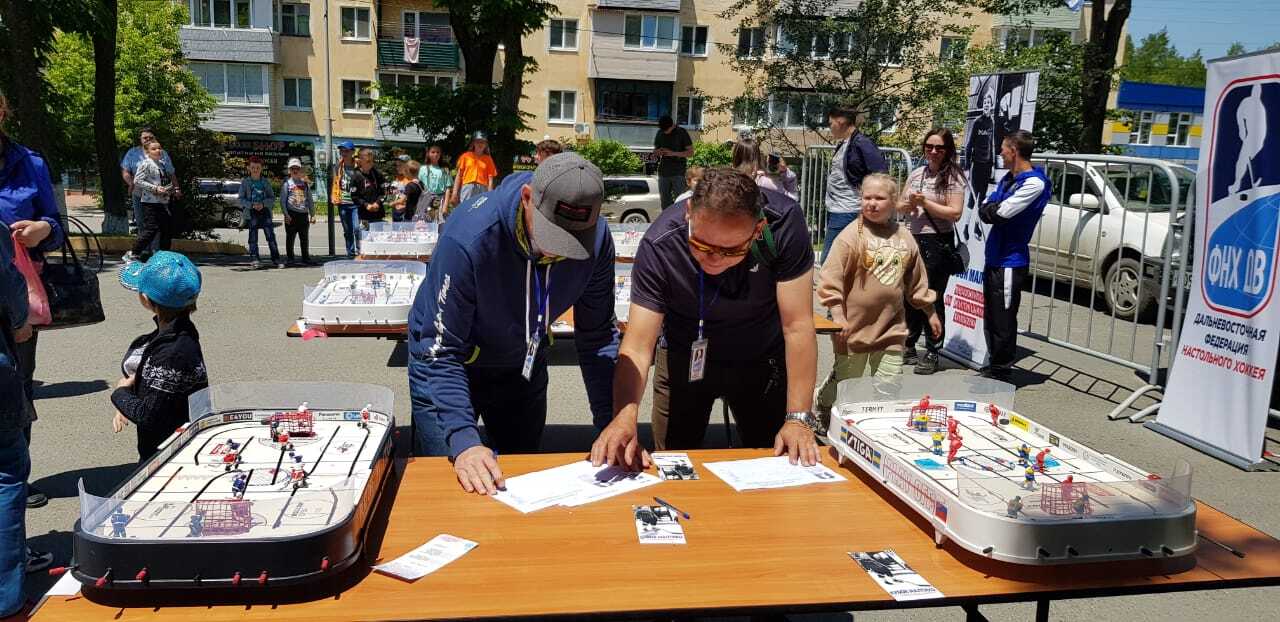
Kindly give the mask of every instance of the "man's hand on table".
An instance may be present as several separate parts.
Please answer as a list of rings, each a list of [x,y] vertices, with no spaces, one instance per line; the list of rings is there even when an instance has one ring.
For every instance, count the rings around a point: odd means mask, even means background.
[[[505,481],[492,450],[482,445],[476,445],[460,453],[454,460],[454,468],[459,482],[466,492],[487,495],[492,495],[505,488]]]
[[[593,466],[620,466],[633,471],[639,471],[649,468],[651,461],[649,453],[639,442],[636,421],[630,417],[620,416],[615,418],[600,434],[593,444],[590,455]]]
[[[776,435],[774,448],[775,456],[788,455],[792,464],[800,463],[806,466],[812,466],[818,463],[818,445],[813,431],[799,422],[787,421]]]

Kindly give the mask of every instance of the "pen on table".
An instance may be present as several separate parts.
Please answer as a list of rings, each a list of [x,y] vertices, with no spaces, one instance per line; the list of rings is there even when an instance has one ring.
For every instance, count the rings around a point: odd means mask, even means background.
[[[691,516],[687,513],[668,502],[660,498],[655,496],[653,497],[654,501],[680,514],[683,518],[687,520],[691,520]]]

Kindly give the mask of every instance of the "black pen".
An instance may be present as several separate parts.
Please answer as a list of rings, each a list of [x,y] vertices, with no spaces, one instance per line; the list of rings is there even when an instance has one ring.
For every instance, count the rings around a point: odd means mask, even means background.
[[[686,520],[691,520],[691,517],[688,513],[681,510],[675,506],[660,498],[655,496],[653,497],[654,501],[678,513]]]

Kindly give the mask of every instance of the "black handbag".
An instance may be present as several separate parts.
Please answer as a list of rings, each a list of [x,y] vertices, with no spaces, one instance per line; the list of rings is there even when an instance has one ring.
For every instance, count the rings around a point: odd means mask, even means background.
[[[60,257],[46,253],[41,276],[48,298],[52,321],[49,325],[39,327],[41,331],[94,324],[105,321],[105,315],[101,300],[98,278],[96,272],[84,266],[77,255],[68,235],[62,246]],[[63,226],[66,231],[65,221]]]
[[[927,251],[922,248],[922,252],[938,254],[935,265],[941,266],[947,275],[956,275],[964,272],[967,267],[967,262],[957,249],[954,230],[949,237],[944,238],[936,222],[926,209],[921,208],[935,230],[935,238],[938,242],[933,249]]]

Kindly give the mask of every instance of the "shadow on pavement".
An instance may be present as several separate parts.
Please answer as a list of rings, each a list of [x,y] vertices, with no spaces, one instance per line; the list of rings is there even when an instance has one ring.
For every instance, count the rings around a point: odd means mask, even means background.
[[[72,470],[47,476],[31,483],[52,499],[61,498],[74,498],[78,496],[77,483],[83,477],[86,490],[91,493],[104,496],[113,489],[138,467],[137,463],[126,463],[112,466],[106,466]]]
[[[76,397],[95,393],[108,389],[110,385],[104,380],[99,379],[90,381],[71,381],[35,386],[33,398],[37,400],[72,397]]]

